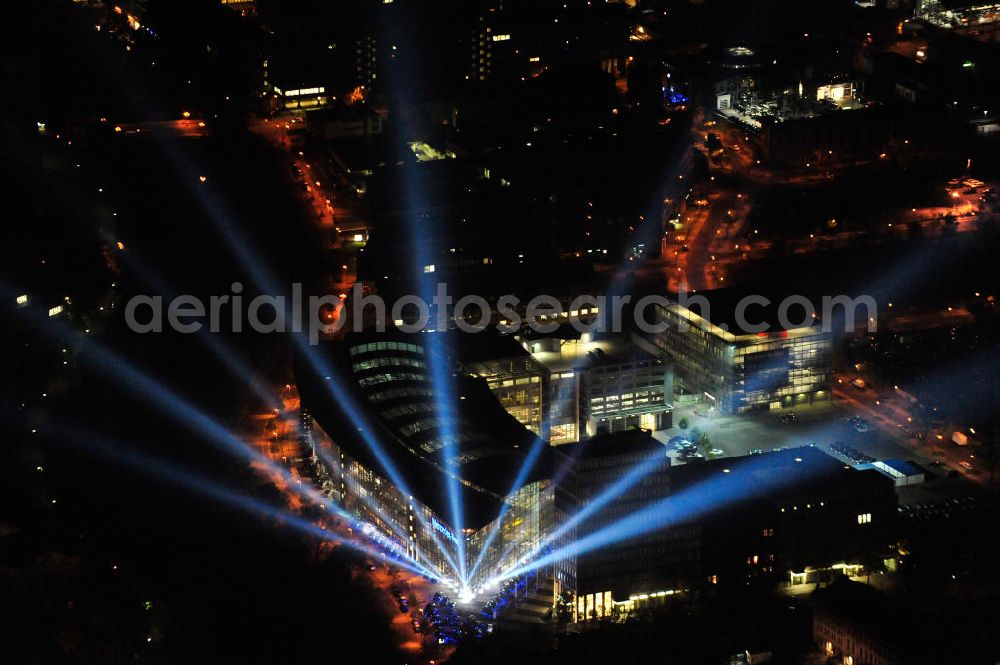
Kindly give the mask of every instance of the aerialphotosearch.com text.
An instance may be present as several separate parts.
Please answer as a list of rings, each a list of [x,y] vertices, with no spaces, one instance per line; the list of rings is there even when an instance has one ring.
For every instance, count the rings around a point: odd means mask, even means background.
[[[246,297],[241,283],[234,281],[228,294],[213,295],[206,299],[191,295],[181,295],[167,301],[160,295],[136,295],[127,302],[124,315],[129,329],[140,334],[159,333],[167,329],[180,333],[210,332],[305,333],[311,345],[348,327],[355,333],[367,328],[382,331],[391,326],[405,333],[453,330],[474,333],[493,327],[502,333],[516,333],[526,327],[541,334],[553,333],[560,324],[567,324],[580,332],[621,332],[627,329],[653,334],[664,332],[671,324],[656,312],[675,306],[693,311],[703,320],[712,321],[710,297],[681,291],[673,299],[665,295],[580,295],[569,301],[550,295],[537,295],[526,301],[511,293],[491,301],[477,295],[465,295],[455,300],[445,282],[437,283],[436,292],[430,299],[411,293],[388,302],[377,293],[369,293],[357,282],[347,294],[303,295],[302,283],[293,283],[288,296],[267,294]],[[803,295],[789,295],[776,302],[763,295],[749,294],[738,300],[732,313],[738,333],[759,333],[778,328],[787,330],[817,325],[823,332],[834,332],[835,326],[846,332],[854,331],[860,321],[870,333],[878,327],[877,302],[870,296],[822,296],[818,302]],[[684,317],[674,327],[687,328]],[[726,324],[716,326],[727,331]]]

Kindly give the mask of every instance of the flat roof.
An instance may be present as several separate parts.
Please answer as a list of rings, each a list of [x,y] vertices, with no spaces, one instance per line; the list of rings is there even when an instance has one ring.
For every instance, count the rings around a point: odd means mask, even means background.
[[[884,465],[893,469],[906,476],[911,476],[923,474],[924,472],[921,468],[906,460],[898,459],[889,459],[881,461]]]
[[[526,358],[531,355],[514,336],[502,334],[494,328],[488,327],[480,332],[474,333],[452,330],[447,332],[447,339],[448,348],[457,360],[462,363],[475,362],[483,362],[503,358]]]
[[[737,336],[798,330],[819,326],[821,311],[821,299],[807,296],[816,311],[817,318],[800,325],[785,327],[779,321],[779,308],[786,295],[758,291],[727,289],[719,289],[688,294],[681,303],[675,293],[667,296],[680,307],[685,308],[727,333]],[[808,313],[803,305],[792,305],[787,310],[786,317],[792,323],[803,321]],[[766,330],[760,331],[747,329],[742,323],[754,324],[766,324]],[[737,311],[741,302],[745,303],[742,322],[738,320]],[[766,304],[762,304],[761,297],[768,299]],[[752,296],[754,301],[744,300]],[[703,307],[708,302],[707,312]]]
[[[890,480],[875,470],[859,470],[847,465],[815,446],[808,445],[741,457],[708,460],[671,467],[671,484],[676,489],[694,485],[713,477],[723,477],[735,487],[752,488],[748,495],[748,500],[765,501],[794,496],[880,483],[890,492],[894,491]]]
[[[650,431],[639,429],[633,429],[614,433],[600,433],[580,443],[566,444],[559,447],[560,452],[564,453],[572,459],[580,460],[623,455],[660,453],[668,459],[666,446],[652,436]]]
[[[643,359],[654,360],[656,357],[633,343],[628,335],[616,334],[588,341],[583,341],[590,338],[572,339],[567,340],[560,338],[559,350],[555,351],[537,351],[530,353],[534,358],[552,372],[561,372],[570,371],[577,368],[623,364]],[[547,339],[544,335],[537,334],[525,342],[529,344]]]

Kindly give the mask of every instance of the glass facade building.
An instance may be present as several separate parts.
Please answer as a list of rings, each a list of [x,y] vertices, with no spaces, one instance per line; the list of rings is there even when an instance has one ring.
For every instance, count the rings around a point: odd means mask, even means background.
[[[746,334],[735,333],[702,317],[687,307],[673,303],[656,307],[657,317],[665,329],[653,336],[652,342],[674,361],[677,381],[682,389],[704,397],[723,413],[738,413],[783,408],[830,399],[832,336],[813,326]]]
[[[522,339],[522,343],[536,361],[549,371],[550,383],[548,394],[550,442],[554,445],[574,443],[596,434],[634,429],[661,430],[670,426],[672,406],[673,378],[671,366],[656,352],[651,353],[624,335],[611,335],[598,339],[576,333],[575,337],[543,337]]]
[[[483,378],[501,405],[509,413],[530,431],[544,438],[548,438],[548,423],[545,415],[548,399],[549,376],[545,368],[528,355],[461,362],[463,371],[472,376]]]
[[[587,424],[587,433],[591,435],[639,428],[654,431],[664,429],[670,426],[672,387],[672,376],[668,366],[660,359],[643,354],[642,357],[635,357],[619,362],[614,361],[596,364],[582,375],[585,397],[583,418]]]
[[[575,499],[561,483],[546,479],[527,485],[505,499],[509,509],[504,515],[470,536],[468,541],[471,559],[481,559],[480,565],[471,581],[475,588],[489,588],[495,581],[505,579],[506,573],[524,562],[568,545],[576,534],[571,530],[555,539],[551,537],[566,520],[575,507]],[[576,592],[576,575],[575,558],[568,557],[538,571],[540,577],[553,579],[553,593],[559,597]]]
[[[325,348],[339,377],[350,377],[335,399],[326,385],[331,378],[301,365],[298,380],[303,405],[302,436],[314,455],[318,485],[335,501],[380,538],[446,579],[483,592],[505,572],[546,549],[548,538],[572,510],[572,498],[553,481],[557,453],[503,409],[485,379],[463,375],[448,366],[453,385],[452,403],[442,406],[443,398],[432,381],[432,364],[442,361],[427,349],[421,336],[357,334]],[[548,592],[547,609],[552,607],[559,594],[575,591],[575,568],[571,559],[539,571],[537,588]],[[544,446],[516,489],[511,490],[529,452],[538,444]],[[453,565],[460,546],[465,550],[467,580],[459,580]],[[459,495],[461,523],[456,524],[447,489],[452,482]],[[526,387],[542,385],[528,381]]]
[[[397,549],[413,560],[438,574],[443,581],[454,577],[444,554],[454,544],[447,541],[457,536],[448,530],[429,507],[402,491],[391,482],[351,457],[317,426],[308,412],[303,409],[301,430],[304,441],[314,451],[313,458],[315,479],[321,491],[360,522],[371,529],[366,535],[370,537],[374,535],[391,549]],[[442,531],[433,526],[435,522],[447,531]]]

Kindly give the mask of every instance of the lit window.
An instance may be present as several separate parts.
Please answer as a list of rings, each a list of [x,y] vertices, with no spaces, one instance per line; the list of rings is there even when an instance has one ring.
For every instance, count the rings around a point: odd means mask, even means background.
[[[428,264],[423,267],[423,272],[427,274],[432,273],[434,273],[436,269],[434,264]]]
[[[871,513],[857,514],[857,522],[860,526],[860,524],[867,524],[871,523],[872,519]]]

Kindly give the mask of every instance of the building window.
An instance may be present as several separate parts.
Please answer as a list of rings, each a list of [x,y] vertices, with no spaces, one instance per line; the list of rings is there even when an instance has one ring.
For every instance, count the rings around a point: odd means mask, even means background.
[[[857,522],[859,525],[863,524],[867,524],[871,523],[872,519],[871,513],[857,514]]]

